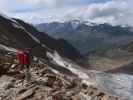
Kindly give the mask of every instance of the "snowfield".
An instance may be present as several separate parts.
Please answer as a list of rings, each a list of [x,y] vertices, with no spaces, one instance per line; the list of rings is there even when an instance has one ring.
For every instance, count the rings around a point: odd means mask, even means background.
[[[133,100],[133,77],[132,75],[122,74],[111,74],[99,73],[101,74],[96,74],[96,80],[102,88],[106,89],[104,90],[111,94],[120,96],[121,97],[123,98],[121,99],[128,100]]]

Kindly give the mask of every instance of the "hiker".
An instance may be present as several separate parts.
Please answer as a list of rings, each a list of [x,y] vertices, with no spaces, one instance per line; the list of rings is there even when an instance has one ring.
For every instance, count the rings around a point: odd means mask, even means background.
[[[30,54],[30,49],[26,49],[22,51],[18,51],[17,54],[17,58],[19,62],[22,66],[23,67],[25,68],[25,78],[27,82],[31,81],[30,68],[30,59],[31,61],[30,57],[31,59]]]

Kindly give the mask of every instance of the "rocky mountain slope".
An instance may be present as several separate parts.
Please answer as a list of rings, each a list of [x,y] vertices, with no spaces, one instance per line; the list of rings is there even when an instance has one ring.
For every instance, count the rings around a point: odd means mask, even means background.
[[[8,16],[0,15],[0,44],[10,47],[12,47],[18,49],[31,48],[32,50],[33,55],[40,57],[44,57],[46,55],[46,51],[53,52],[54,50],[58,51],[58,53],[65,57],[69,58],[70,59],[74,60],[78,59],[82,57],[78,51],[71,45],[69,43],[62,39],[54,39],[47,35],[47,34],[37,31],[33,26],[26,23],[18,19],[13,19],[6,17]],[[71,52],[73,53],[70,53]]]
[[[1,55],[0,58],[0,70],[2,70],[0,73],[0,83],[1,81],[0,88],[0,100],[119,100],[117,96],[115,96],[111,95],[100,89],[94,86],[87,86],[87,85],[82,83],[80,79],[79,79],[75,76],[69,76],[59,72],[59,71],[53,69],[49,66],[46,64],[40,64],[36,62],[32,62],[30,73],[32,76],[32,81],[28,83],[27,82],[24,77],[24,69],[16,62],[14,60],[12,55]]]
[[[68,41],[79,50],[83,54],[85,54],[91,51],[93,51],[104,50],[109,49],[113,47],[117,47],[118,46],[127,44],[133,40],[133,33],[132,28],[128,27],[117,26],[113,26],[108,24],[98,24],[86,22],[82,22],[78,20],[73,20],[71,21],[59,23],[61,22],[59,22],[43,23],[35,26],[39,29],[37,30],[39,30],[43,32],[45,31],[46,32],[51,36],[55,38],[62,38]]]
[[[72,62],[68,61],[63,58],[60,57],[56,54],[54,54],[53,59],[53,61],[49,60],[51,61],[46,62],[45,59],[39,59],[39,61],[32,60],[32,64],[30,69],[30,73],[32,77],[32,81],[29,83],[27,83],[24,77],[24,68],[21,67],[16,61],[13,55],[8,55],[7,52],[5,56],[1,54],[0,59],[1,71],[0,76],[1,74],[0,80],[2,84],[0,86],[1,92],[0,90],[1,100],[12,100],[15,98],[18,100],[32,100],[36,99],[41,100],[45,99],[56,100],[63,100],[61,99],[68,100],[132,100],[133,96],[132,95],[132,86],[133,76],[125,74],[111,74],[100,72],[101,71],[88,70],[81,67]],[[55,66],[57,67],[52,67]]]

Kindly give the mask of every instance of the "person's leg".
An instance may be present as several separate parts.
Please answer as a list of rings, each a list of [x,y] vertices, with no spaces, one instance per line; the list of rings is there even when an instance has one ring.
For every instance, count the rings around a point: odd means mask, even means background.
[[[30,66],[29,65],[25,65],[25,78],[27,82],[31,81],[31,77],[30,70]]]

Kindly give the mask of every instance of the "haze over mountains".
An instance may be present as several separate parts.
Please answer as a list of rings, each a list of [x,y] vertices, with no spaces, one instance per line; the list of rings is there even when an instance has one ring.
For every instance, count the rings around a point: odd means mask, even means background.
[[[42,32],[45,32],[52,37],[57,38],[55,39],[62,38],[66,40],[79,50],[82,54],[85,54],[91,51],[103,50],[110,49],[116,47],[117,47],[128,44],[130,42],[133,40],[133,31],[132,27],[114,26],[104,23],[106,24],[99,24],[88,22],[83,22],[79,20],[71,20],[73,21],[63,22],[59,22],[43,23],[36,25],[37,29]]]

